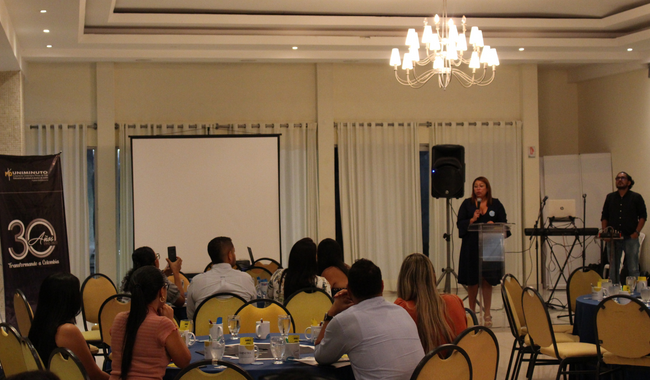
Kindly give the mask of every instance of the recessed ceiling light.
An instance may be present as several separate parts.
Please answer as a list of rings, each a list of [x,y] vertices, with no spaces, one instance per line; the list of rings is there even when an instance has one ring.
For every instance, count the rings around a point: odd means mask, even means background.
[[[50,33],[50,30],[48,29],[44,29],[43,32],[46,33]]]
[[[293,46],[292,48],[293,50],[297,50],[299,48],[297,46]]]
[[[633,51],[633,48],[628,48],[627,51]]]
[[[48,45],[45,47],[49,48],[52,48],[52,45]]]
[[[517,50],[521,51],[524,51],[525,49],[522,47]]]
[[[39,13],[47,13],[47,10],[43,9],[39,11],[41,12]]]

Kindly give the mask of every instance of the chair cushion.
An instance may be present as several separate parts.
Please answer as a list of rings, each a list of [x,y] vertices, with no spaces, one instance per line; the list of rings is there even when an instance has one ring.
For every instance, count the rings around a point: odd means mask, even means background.
[[[560,324],[558,325],[553,325],[553,331],[556,333],[566,333],[570,334],[573,330],[573,325],[567,324]]]
[[[554,336],[555,334],[556,343],[566,343],[579,342],[579,336],[574,335],[565,333],[555,333]],[[530,338],[527,334],[525,337],[525,343],[528,347],[529,346],[531,345],[530,340]]]
[[[639,358],[628,358],[615,355],[609,352],[603,352],[603,361],[607,364],[620,365],[637,366],[641,366],[650,367],[650,357],[648,356],[643,357]]]
[[[591,356],[596,357],[597,355],[597,348],[595,344],[587,343],[573,342],[568,343],[557,343],[557,347],[560,359],[564,359],[570,357],[587,357]],[[552,357],[556,357],[555,352],[552,345],[551,346],[545,347],[540,348],[540,352],[544,354]]]
[[[84,338],[88,343],[88,341],[95,342],[100,342],[101,340],[101,335],[99,330],[92,330],[90,331],[82,331],[82,334]]]

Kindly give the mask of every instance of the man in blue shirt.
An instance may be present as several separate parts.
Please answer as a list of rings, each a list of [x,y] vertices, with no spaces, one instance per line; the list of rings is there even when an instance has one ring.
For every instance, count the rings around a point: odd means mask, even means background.
[[[610,243],[607,244],[608,254],[610,265],[610,277],[613,283],[620,283],[619,275],[622,252],[625,251],[625,265],[629,276],[639,277],[639,235],[647,218],[647,212],[643,197],[639,194],[630,190],[634,184],[632,177],[625,172],[619,172],[615,178],[617,191],[608,194],[604,204],[601,216],[602,228],[611,227],[622,234],[623,240],[614,240],[614,253],[610,252]]]
[[[360,259],[350,267],[348,278],[348,289],[337,293],[334,304],[325,315],[323,327],[316,342],[315,357],[319,364],[331,364],[345,354],[349,356],[355,379],[360,380],[408,380],[424,355],[423,350],[414,321],[402,307],[388,302],[383,297],[383,282],[380,269],[369,260]]]

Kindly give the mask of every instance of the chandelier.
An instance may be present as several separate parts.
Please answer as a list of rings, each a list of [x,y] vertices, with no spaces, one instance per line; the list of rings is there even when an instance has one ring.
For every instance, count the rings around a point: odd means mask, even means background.
[[[435,32],[425,17],[421,41],[425,48],[425,55],[420,59],[420,43],[417,32],[412,28],[407,31],[406,43],[408,50],[400,61],[400,52],[398,48],[392,49],[390,65],[394,67],[395,77],[400,84],[409,86],[413,88],[420,88],[436,75],[440,87],[446,89],[453,76],[466,88],[476,85],[481,86],[489,85],[495,79],[495,68],[499,65],[499,61],[496,49],[484,44],[481,30],[477,26],[471,27],[469,42],[472,50],[469,59],[464,58],[464,54],[468,49],[466,34],[466,17],[462,16],[462,33],[459,33],[453,19],[447,17],[447,0],[443,0],[443,13],[441,18],[436,14],[434,18]],[[400,65],[406,72],[406,79],[401,77],[397,69]],[[491,75],[487,75],[488,66],[492,68]],[[416,67],[425,67],[417,72]],[[463,65],[469,65],[466,69]]]

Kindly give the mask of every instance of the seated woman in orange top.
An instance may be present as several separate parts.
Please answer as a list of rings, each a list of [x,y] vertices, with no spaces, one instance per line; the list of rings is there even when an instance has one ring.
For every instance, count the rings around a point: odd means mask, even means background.
[[[463,302],[457,295],[447,294],[440,295],[436,287],[436,278],[433,266],[428,257],[419,253],[415,253],[406,257],[402,264],[398,279],[396,304],[406,309],[416,323],[420,339],[425,352],[429,352],[442,344],[451,343],[459,333],[467,328],[467,324]]]

